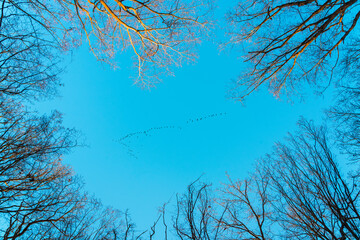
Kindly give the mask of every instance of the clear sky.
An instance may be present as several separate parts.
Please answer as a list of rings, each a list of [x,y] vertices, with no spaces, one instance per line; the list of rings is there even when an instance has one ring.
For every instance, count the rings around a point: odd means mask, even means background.
[[[132,217],[140,228],[146,228],[155,220],[158,208],[179,192],[183,192],[189,183],[204,174],[202,180],[216,184],[226,181],[226,173],[235,178],[245,177],[255,159],[270,151],[275,141],[282,140],[288,131],[293,131],[300,116],[304,116],[310,119],[321,120],[323,111],[329,103],[329,92],[320,97],[312,95],[311,89],[303,102],[296,101],[292,103],[275,99],[266,89],[257,92],[248,98],[245,105],[225,97],[231,80],[236,79],[243,69],[240,51],[219,52],[217,45],[206,41],[200,45],[199,57],[196,63],[175,70],[175,77],[170,77],[149,91],[134,86],[130,77],[133,71],[127,54],[118,57],[120,69],[114,70],[96,61],[85,46],[73,52],[67,71],[63,76],[64,87],[59,90],[61,96],[51,100],[35,103],[40,112],[48,113],[55,108],[63,113],[65,127],[75,128],[81,132],[88,147],[78,148],[64,158],[73,166],[75,172],[83,176],[88,191],[95,194],[106,205],[111,205],[121,210],[129,209]],[[151,131],[146,134],[134,134],[120,142],[116,141],[129,134],[163,126],[175,126]],[[192,123],[187,120],[204,118]]]

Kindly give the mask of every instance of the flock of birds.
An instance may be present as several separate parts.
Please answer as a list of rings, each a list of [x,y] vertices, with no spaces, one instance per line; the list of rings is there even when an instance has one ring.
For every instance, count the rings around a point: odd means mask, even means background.
[[[184,126],[180,126],[168,125],[167,126],[153,127],[146,130],[134,132],[128,134],[116,140],[115,141],[119,143],[128,149],[128,154],[133,157],[137,159],[136,155],[129,145],[124,141],[126,140],[130,140],[130,138],[137,137],[142,136],[140,135],[150,136],[150,132],[162,130],[167,129],[177,129],[181,130]],[[207,119],[224,116],[228,113],[225,112],[221,112],[223,113],[216,113],[207,115],[197,118],[189,119],[186,121],[186,125],[196,123]]]
[[[228,114],[225,112],[223,113],[217,113],[204,116],[199,118],[193,119],[186,120],[188,121],[186,122],[187,124],[196,122],[204,120],[210,118],[218,117],[224,115]]]
[[[176,126],[163,126],[161,127],[155,127],[142,131],[141,131],[130,133],[119,139],[117,141],[121,142],[128,138],[134,137],[135,136],[142,135],[149,136],[149,132],[157,130],[166,129],[172,129],[176,128]],[[181,127],[177,127],[179,129],[181,129]]]

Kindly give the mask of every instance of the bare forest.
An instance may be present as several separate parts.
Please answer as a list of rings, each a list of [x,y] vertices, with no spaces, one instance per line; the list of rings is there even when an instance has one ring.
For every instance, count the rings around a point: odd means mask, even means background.
[[[359,0],[237,0],[222,19],[226,26],[219,26],[216,11],[221,1],[165,0],[1,0],[0,5],[0,237],[5,240],[26,239],[97,240],[134,239],[179,239],[183,240],[254,239],[360,239],[360,71],[360,43],[359,32],[360,4]],[[80,145],[77,130],[64,127],[61,112],[55,111],[49,115],[42,115],[30,110],[26,104],[55,96],[62,83],[62,57],[84,44],[98,61],[116,68],[119,64],[115,58],[124,53],[132,55],[132,83],[145,90],[160,85],[165,76],[173,75],[174,70],[185,64],[195,62],[199,55],[198,46],[204,41],[216,41],[215,28],[222,28],[226,30],[225,43],[216,43],[222,48],[229,49],[240,47],[245,48],[244,64],[246,70],[240,72],[228,91],[229,101],[245,102],[257,90],[265,88],[276,98],[292,99],[311,89],[319,94],[332,86],[336,91],[332,106],[324,114],[327,124],[302,118],[298,122],[298,130],[288,134],[285,140],[274,143],[272,152],[257,160],[250,174],[244,180],[229,175],[227,182],[216,188],[199,178],[188,185],[184,193],[179,193],[169,202],[162,206],[147,230],[137,229],[129,212],[105,206],[84,187],[84,181],[63,159]],[[345,172],[344,165],[353,170]],[[213,114],[203,119],[218,116]],[[178,126],[165,126],[172,129]],[[137,134],[127,135],[124,139]]]

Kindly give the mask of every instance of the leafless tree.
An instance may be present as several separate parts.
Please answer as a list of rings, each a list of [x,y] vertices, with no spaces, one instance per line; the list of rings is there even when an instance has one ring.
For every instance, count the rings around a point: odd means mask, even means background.
[[[55,113],[49,117],[37,117],[28,112],[20,105],[10,100],[6,100],[2,98],[0,102],[1,124],[0,135],[0,218],[2,222],[0,230],[1,236],[5,239],[15,239],[23,235],[31,229],[33,225],[40,224],[47,221],[49,222],[56,221],[72,211],[76,205],[74,199],[75,199],[74,192],[78,192],[79,186],[74,179],[71,169],[62,163],[62,154],[66,153],[72,147],[76,145],[73,139],[74,134],[72,130],[64,129],[61,125],[61,118],[59,114]]]
[[[209,196],[209,185],[201,183],[197,179],[187,187],[187,193],[177,197],[177,212],[174,218],[174,222],[173,227],[179,239],[200,240],[213,240],[220,239],[221,232],[217,222],[215,220],[214,216],[216,212],[214,208],[215,206],[213,198]]]
[[[270,217],[272,212],[271,207],[271,203],[268,195],[269,179],[265,176],[258,176],[255,174],[249,178],[243,181],[232,181],[229,177],[229,183],[223,186],[220,204],[222,205],[225,211],[224,217],[218,220],[220,227],[224,229],[225,237],[231,239],[257,239],[261,240],[270,239],[272,226],[274,225]]]
[[[124,50],[130,47],[135,54],[138,73],[136,83],[142,86],[151,87],[158,79],[160,72],[169,73],[171,65],[180,66],[182,59],[190,60],[194,60],[194,44],[198,42],[201,33],[206,23],[203,17],[206,1],[187,1],[173,0],[169,1],[159,0],[139,1],[135,0],[121,1],[116,0],[110,1],[87,1],[77,0],[75,1],[61,1],[76,14],[81,24],[81,27],[86,36],[92,51],[99,59],[106,60],[113,57],[116,51],[120,50]],[[151,67],[156,67],[151,72],[147,72]],[[151,76],[146,74],[154,74]]]
[[[76,146],[75,134],[73,130],[63,128],[61,124],[61,117],[57,112],[49,117],[38,117],[26,111],[25,107],[5,97],[0,102],[1,125],[0,134],[0,237],[10,240],[19,239],[129,239],[135,239],[134,225],[127,215],[111,208],[106,208],[97,200],[87,194],[84,190],[81,179],[74,174],[71,169],[62,162],[63,154],[68,152],[72,147]]]
[[[342,152],[347,153],[349,160],[356,162],[360,160],[360,86],[360,82],[357,77],[359,73],[357,73],[354,70],[352,77],[354,77],[354,81],[344,81],[338,88],[338,94],[337,98],[336,103],[328,112],[328,116],[333,120],[334,125],[336,129],[336,139],[340,148]]]
[[[74,179],[68,177],[68,179],[64,178],[58,178],[49,183],[45,186],[34,191],[23,191],[23,195],[19,195],[10,201],[11,209],[9,205],[2,211],[2,219],[5,223],[1,226],[4,230],[2,237],[5,239],[45,239],[38,236],[43,234],[42,230],[44,225],[50,225],[55,229],[57,223],[63,219],[67,219],[70,214],[76,209],[81,207],[82,202],[77,197],[78,193],[81,189]]]
[[[249,71],[240,77],[233,91],[234,97],[241,99],[257,89],[262,85],[267,85],[277,97],[281,92],[293,93],[298,91],[302,84],[307,83],[319,84],[325,81],[330,81],[334,76],[334,68],[347,57],[350,48],[350,52],[359,52],[359,45],[354,43],[357,33],[357,26],[360,15],[360,9],[358,0],[342,1],[337,0],[321,1],[312,0],[296,1],[253,0],[255,1],[241,1],[235,9],[229,13],[228,18],[232,26],[230,43],[246,42],[247,61],[251,62]],[[350,43],[346,47],[343,43],[345,39]]]
[[[121,212],[110,208],[106,208],[97,200],[92,197],[86,196],[76,202],[80,203],[80,207],[77,207],[65,217],[55,222],[48,222],[42,225],[31,234],[31,239],[52,239],[67,240],[84,239],[88,240],[105,239],[110,239],[114,240],[119,239],[129,239],[125,234],[125,220],[126,214],[121,213]]]
[[[207,23],[205,16],[210,5],[207,1],[152,0],[146,1],[129,0],[125,1],[119,0],[106,1],[102,0],[89,1],[77,0],[73,1],[61,0],[33,1],[3,0],[2,5],[1,30],[4,43],[1,57],[6,64],[17,67],[21,74],[25,71],[20,67],[25,63],[29,65],[25,82],[36,81],[43,84],[54,80],[56,75],[52,68],[56,65],[55,51],[59,49],[70,49],[79,45],[84,34],[89,44],[91,50],[99,60],[116,65],[112,60],[117,52],[131,49],[135,56],[138,73],[136,78],[136,83],[144,87],[151,87],[157,82],[162,71],[167,74],[171,72],[171,66],[180,66],[183,60],[194,60],[195,55],[194,48]],[[20,79],[8,66],[9,72],[2,73],[3,78],[21,83]],[[14,92],[13,88],[18,85],[12,83],[8,92]]]
[[[231,239],[240,237],[244,239],[280,239],[284,238],[297,239],[360,239],[360,211],[359,199],[360,189],[358,185],[358,178],[348,178],[343,175],[332,153],[326,131],[323,127],[318,128],[305,121],[301,121],[302,133],[290,136],[286,144],[277,144],[275,151],[260,161],[258,171],[251,180],[239,182],[231,182],[225,189],[224,202],[229,202],[228,210],[221,225],[231,233],[238,233],[231,236]]]
[[[21,95],[34,98],[40,95],[44,96],[51,91],[54,91],[59,83],[58,74],[60,73],[58,51],[62,44],[55,39],[51,33],[51,27],[44,24],[38,16],[38,15],[30,11],[32,1],[9,1],[5,0],[0,2],[0,93],[15,96]]]

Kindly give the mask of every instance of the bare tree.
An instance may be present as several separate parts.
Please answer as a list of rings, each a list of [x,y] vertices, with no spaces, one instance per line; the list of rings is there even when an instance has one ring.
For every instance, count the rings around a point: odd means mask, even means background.
[[[210,185],[199,183],[197,179],[187,187],[187,193],[177,197],[177,212],[174,218],[174,222],[173,227],[179,239],[200,240],[206,239],[207,240],[214,239],[212,240],[220,239],[221,233],[220,229],[214,217],[216,212],[213,198],[209,196],[209,191]]]
[[[76,209],[81,207],[82,202],[77,196],[81,185],[78,185],[73,178],[67,177],[69,178],[60,178],[56,179],[35,191],[23,191],[23,195],[19,195],[10,200],[11,208],[8,205],[5,211],[3,208],[2,216],[4,232],[2,236],[5,239],[45,239],[37,236],[42,234],[43,225],[51,225],[55,230],[57,222],[67,218]]]
[[[162,72],[167,74],[171,73],[171,66],[180,66],[183,60],[194,60],[195,55],[194,48],[207,23],[205,16],[211,1],[187,1],[173,0],[169,1],[159,0],[139,1],[135,0],[87,1],[80,0],[72,1],[63,0],[33,1],[21,1],[13,0],[8,2],[4,0],[2,6],[4,16],[0,18],[5,26],[11,24],[3,38],[10,38],[8,45],[13,41],[19,42],[19,46],[13,46],[14,51],[28,55],[14,58],[9,52],[3,59],[13,59],[12,64],[19,64],[32,56],[37,59],[42,56],[39,61],[44,60],[49,52],[54,51],[53,49],[46,51],[50,46],[62,49],[67,49],[78,46],[84,34],[92,51],[98,60],[113,64],[112,60],[117,52],[131,49],[135,55],[135,63],[138,73],[135,82],[143,87],[151,87],[157,82]],[[54,78],[50,72],[41,77]],[[46,67],[51,67],[54,62],[52,58]],[[37,70],[36,74],[44,73],[45,69]],[[31,26],[30,30],[23,32],[26,26]],[[44,67],[41,61],[35,66]],[[37,54],[31,54],[33,48]],[[18,34],[21,38],[15,38]]]
[[[62,43],[58,42],[53,36],[50,26],[46,26],[36,14],[30,11],[31,7],[31,1],[9,1],[5,0],[0,2],[0,92],[9,96],[20,95],[34,98],[39,95],[43,96],[50,93],[50,91],[54,91],[59,83],[58,75],[60,71],[58,64],[59,60],[59,55],[58,51],[61,47]]]
[[[106,60],[113,57],[116,51],[120,50],[124,50],[130,47],[135,54],[136,64],[138,71],[136,83],[142,86],[151,87],[157,82],[160,72],[169,73],[171,65],[180,66],[182,59],[190,60],[194,60],[194,44],[198,42],[201,33],[206,23],[202,15],[205,14],[203,7],[207,5],[206,1],[187,1],[173,0],[169,1],[159,0],[139,1],[135,0],[121,1],[114,0],[112,1],[86,1],[78,0],[73,2],[67,1],[62,1],[68,8],[70,4],[72,11],[76,14],[81,24],[81,29],[85,34],[93,52],[99,59]],[[150,72],[148,70],[152,67],[156,68]],[[152,76],[145,74],[153,74]]]
[[[354,72],[354,80],[351,82],[344,82],[338,89],[338,95],[335,106],[328,111],[328,116],[335,122],[333,122],[336,129],[336,139],[342,152],[347,153],[349,159],[356,162],[360,160],[360,96],[359,79],[356,78],[359,73]]]
[[[229,193],[223,197],[225,202],[230,202],[227,213],[222,222],[223,227],[232,233],[238,233],[231,238],[243,237],[247,239],[274,239],[278,238],[305,239],[360,239],[360,214],[358,178],[346,178],[341,172],[328,143],[326,131],[323,127],[317,128],[307,121],[301,121],[302,133],[294,136],[290,134],[289,141],[285,144],[277,144],[275,151],[260,161],[258,171],[250,181],[240,182],[231,182],[224,190]]]
[[[1,99],[0,104],[1,121],[0,136],[0,216],[2,223],[0,229],[1,236],[5,239],[16,239],[32,229],[33,225],[41,224],[43,222],[53,222],[63,217],[73,210],[77,205],[74,193],[78,192],[80,187],[74,179],[71,169],[62,163],[62,155],[71,149],[77,143],[73,140],[74,134],[72,130],[64,129],[61,125],[61,118],[59,114],[55,113],[49,117],[37,117],[29,113],[19,104],[14,103],[13,101]]]
[[[281,1],[267,0],[257,1],[241,1],[235,9],[229,13],[228,17],[232,26],[230,43],[249,42],[245,45],[248,53],[247,59],[251,64],[249,71],[238,79],[233,92],[234,97],[241,99],[265,84],[277,96],[282,92],[294,93],[294,90],[298,91],[300,86],[304,83],[310,83],[319,84],[324,81],[332,81],[334,68],[348,55],[347,47],[358,53],[359,45],[353,43],[357,33],[356,29],[360,15],[359,3],[357,0],[343,1],[334,0],[324,1],[309,0],[299,1]],[[346,48],[341,46],[345,39],[350,43]]]
[[[222,192],[220,204],[224,207],[224,217],[218,220],[220,227],[224,229],[225,237],[231,239],[259,239],[263,240],[272,238],[271,230],[272,230],[274,223],[272,222],[270,217],[272,212],[270,199],[269,198],[269,177],[263,176],[261,172],[257,172],[257,174],[253,174],[250,178],[243,181],[232,181],[229,177],[229,183],[222,188]]]
[[[84,195],[82,199],[78,199],[78,203],[80,203],[80,207],[77,207],[65,217],[55,222],[47,222],[46,224],[40,225],[36,232],[31,235],[31,239],[52,239],[67,240],[84,239],[88,240],[105,239],[110,239],[114,240],[119,239],[130,239],[125,236],[125,219],[126,215],[118,211],[111,208],[106,208],[97,200],[92,197]]]
[[[111,208],[106,208],[97,200],[89,196],[84,190],[81,179],[74,174],[71,169],[62,162],[63,155],[76,145],[75,134],[73,130],[63,128],[61,124],[61,116],[56,112],[49,117],[38,117],[32,114],[19,104],[13,101],[1,99],[0,104],[1,122],[0,137],[0,237],[10,240],[19,239],[134,239],[134,225],[125,214]]]

